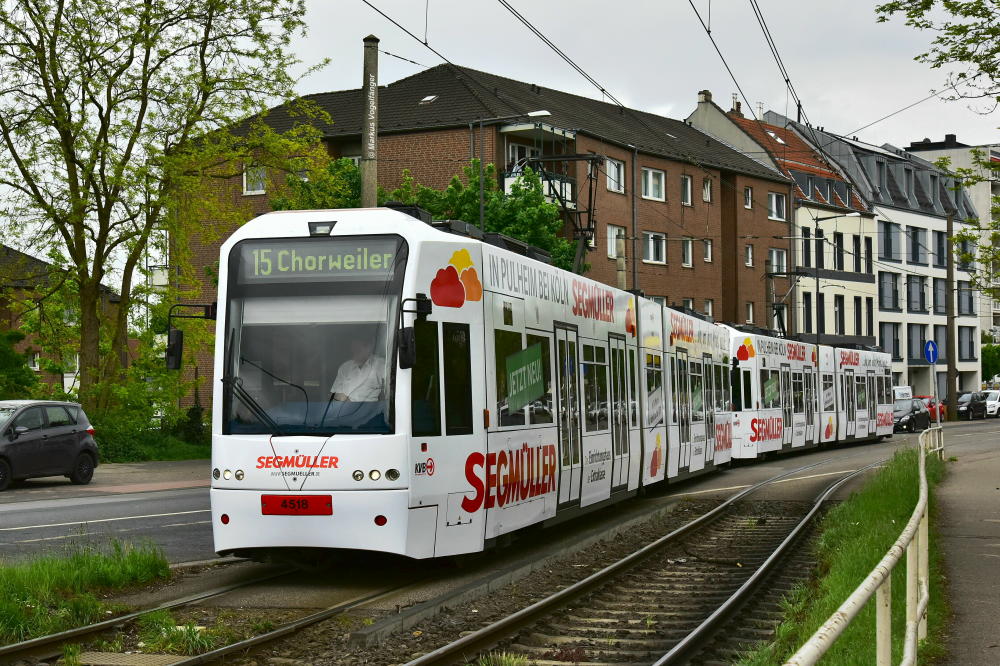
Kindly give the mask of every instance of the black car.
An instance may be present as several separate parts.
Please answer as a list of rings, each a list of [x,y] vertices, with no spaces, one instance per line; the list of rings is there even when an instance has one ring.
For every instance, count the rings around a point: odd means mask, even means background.
[[[921,399],[895,399],[893,407],[894,431],[906,431],[913,432],[925,430],[930,427],[930,413]]]
[[[5,490],[12,482],[35,477],[66,475],[74,484],[88,484],[99,461],[97,444],[94,439],[94,430],[79,404],[68,402],[8,400],[0,402],[0,491]]]
[[[982,392],[961,392],[957,399],[957,418],[971,420],[974,418],[980,418],[985,419],[987,415],[987,401],[986,394]]]

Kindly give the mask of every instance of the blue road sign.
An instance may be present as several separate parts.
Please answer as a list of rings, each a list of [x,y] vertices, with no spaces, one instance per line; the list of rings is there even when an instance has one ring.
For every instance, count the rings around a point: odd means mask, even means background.
[[[932,340],[928,340],[924,346],[924,357],[929,364],[935,364],[939,356],[937,343]]]

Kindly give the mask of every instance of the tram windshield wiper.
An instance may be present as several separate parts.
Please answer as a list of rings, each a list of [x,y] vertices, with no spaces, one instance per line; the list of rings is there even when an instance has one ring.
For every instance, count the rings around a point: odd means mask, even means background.
[[[278,424],[277,422],[273,420],[267,412],[253,396],[243,388],[241,378],[229,376],[222,379],[223,383],[231,394],[239,399],[250,411],[254,416],[266,425],[272,430],[272,434],[281,436],[286,434]]]

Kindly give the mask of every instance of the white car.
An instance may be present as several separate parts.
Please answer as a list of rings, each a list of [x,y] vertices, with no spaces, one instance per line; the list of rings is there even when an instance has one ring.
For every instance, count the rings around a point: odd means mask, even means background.
[[[996,390],[986,391],[987,409],[985,414],[989,417],[1000,417],[1000,391]]]

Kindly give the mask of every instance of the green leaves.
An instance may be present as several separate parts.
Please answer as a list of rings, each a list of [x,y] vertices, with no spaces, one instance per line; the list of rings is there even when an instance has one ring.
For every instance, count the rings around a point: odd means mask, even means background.
[[[29,368],[26,357],[14,350],[14,345],[24,339],[25,335],[16,331],[0,332],[0,400],[7,399],[23,399],[29,397],[37,382],[34,372]]]

